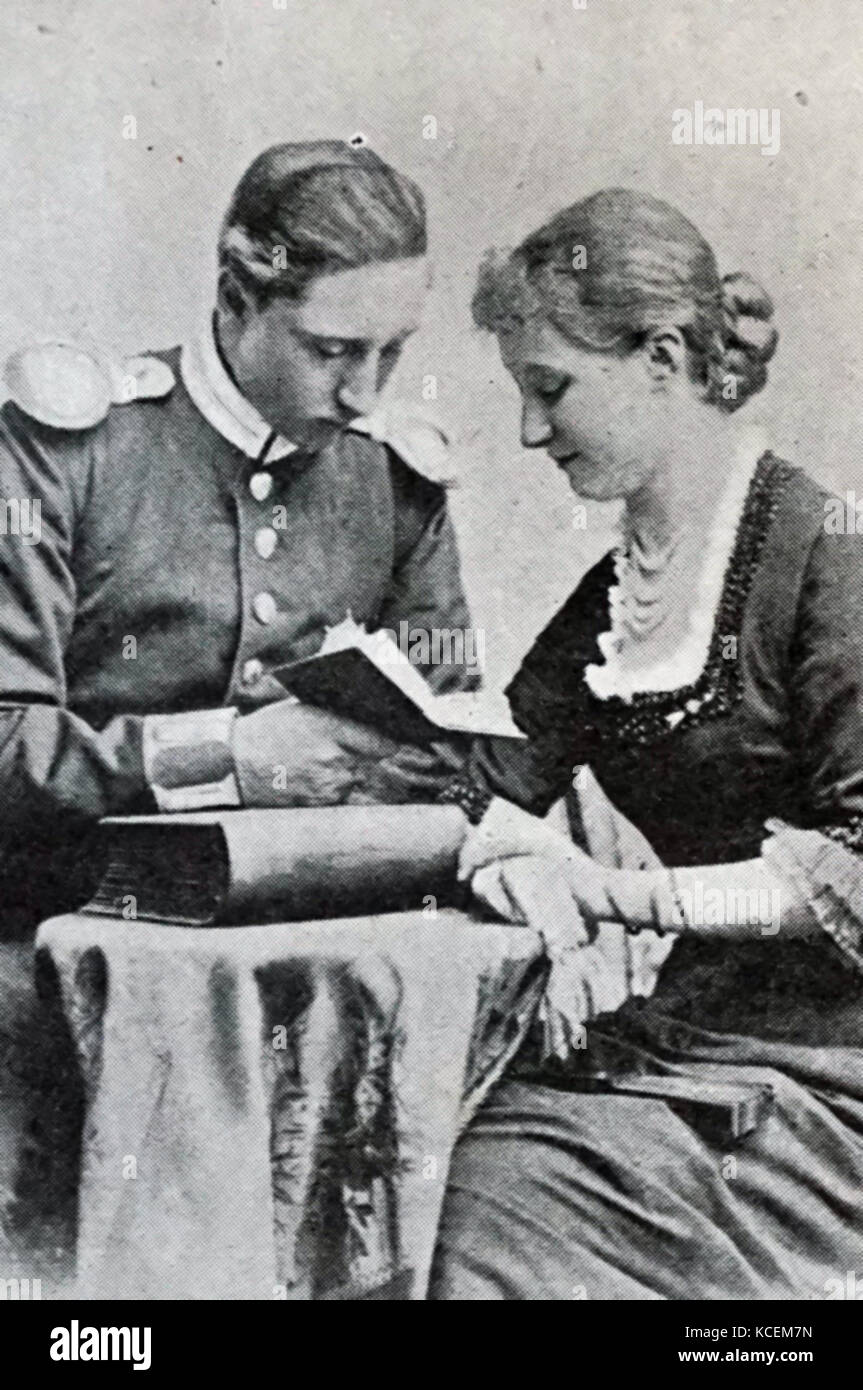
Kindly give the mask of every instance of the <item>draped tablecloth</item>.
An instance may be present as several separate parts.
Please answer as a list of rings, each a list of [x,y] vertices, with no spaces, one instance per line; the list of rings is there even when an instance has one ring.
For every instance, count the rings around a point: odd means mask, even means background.
[[[452,909],[197,931],[80,914],[54,918],[41,926],[37,940],[39,969],[52,983],[75,1054],[84,1096],[78,1205],[76,1294],[84,1298],[295,1299],[424,1297],[451,1150],[457,1135],[518,1047],[531,1021],[546,972],[537,939],[529,929],[479,921]]]

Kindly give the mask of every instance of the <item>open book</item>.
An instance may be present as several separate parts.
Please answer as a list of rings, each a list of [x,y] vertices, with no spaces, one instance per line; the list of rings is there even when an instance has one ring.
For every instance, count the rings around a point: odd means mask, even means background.
[[[276,669],[273,673],[287,691],[306,703],[370,725],[398,741],[419,744],[430,742],[444,733],[482,734],[520,739],[524,737],[513,722],[503,694],[473,693],[435,694],[421,673],[384,631],[369,633],[349,617],[329,631],[319,651],[313,657]]]

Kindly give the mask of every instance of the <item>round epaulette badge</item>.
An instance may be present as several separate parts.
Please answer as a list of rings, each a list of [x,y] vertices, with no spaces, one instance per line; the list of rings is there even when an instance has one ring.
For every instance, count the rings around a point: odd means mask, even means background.
[[[53,428],[74,430],[91,428],[105,417],[112,400],[111,370],[92,353],[74,344],[59,341],[32,345],[14,352],[7,361],[3,375],[9,396],[24,413]]]

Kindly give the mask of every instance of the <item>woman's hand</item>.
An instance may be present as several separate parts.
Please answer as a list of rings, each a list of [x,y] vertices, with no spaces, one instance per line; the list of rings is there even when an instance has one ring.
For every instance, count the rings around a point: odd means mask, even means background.
[[[592,940],[572,892],[567,864],[544,857],[520,856],[485,866],[476,872],[472,881],[473,893],[503,919],[530,926],[541,939],[550,970],[540,1013],[544,1036],[543,1053],[565,1061],[572,1052],[585,1047],[584,1024],[603,1013],[615,1011],[628,997],[624,939],[619,930],[609,939]]]
[[[473,894],[504,920],[529,926],[535,930],[550,953],[577,949],[587,943],[589,938],[583,918],[573,897],[564,865],[547,857],[535,856],[521,856],[495,862],[485,866],[474,874],[471,885]]]
[[[546,825],[543,821],[502,798],[495,798],[490,804],[480,823],[469,834],[462,849],[459,861],[459,879],[469,880],[477,870],[497,861],[517,856],[540,855],[564,862],[575,852],[576,848],[571,839]]]
[[[460,855],[459,878],[471,878],[473,891],[499,911],[506,899],[500,895],[513,875],[504,875],[501,886],[491,871],[477,883],[478,873],[494,865],[513,865],[526,856],[545,864],[544,874],[558,873],[560,892],[565,883],[576,910],[592,930],[603,920],[618,920],[634,928],[651,924],[651,876],[607,868],[595,861],[568,838],[509,802],[496,798],[479,824],[468,836]],[[494,903],[490,902],[489,893],[494,893]]]

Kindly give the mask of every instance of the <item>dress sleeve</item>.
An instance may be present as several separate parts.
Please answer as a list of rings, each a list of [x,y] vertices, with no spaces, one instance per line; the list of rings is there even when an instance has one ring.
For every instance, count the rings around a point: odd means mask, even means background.
[[[500,796],[536,816],[545,816],[557,799],[569,789],[576,770],[565,747],[555,736],[530,739],[523,744],[511,739],[484,737],[473,740],[464,771],[447,785],[440,799],[459,804],[473,823],[478,823],[493,799]]]
[[[607,615],[607,593],[614,576],[612,559],[608,556],[586,574],[575,592],[538,637],[506,691],[515,724],[527,735],[524,743],[502,738],[484,738],[474,741],[464,774],[447,791],[446,798],[456,800],[475,823],[497,795],[538,816],[544,816],[558,799],[571,788],[579,767],[590,760],[590,740],[583,713],[581,674],[585,666],[600,658],[596,637]]]
[[[778,820],[767,823],[771,835],[763,847],[763,857],[804,895],[820,923],[839,946],[849,963],[863,971],[863,536],[823,532],[812,547],[802,590],[789,668],[793,747],[798,749],[806,794],[806,828],[791,827]]]

